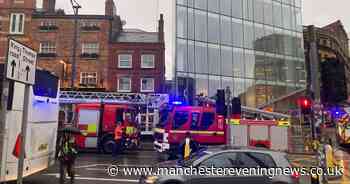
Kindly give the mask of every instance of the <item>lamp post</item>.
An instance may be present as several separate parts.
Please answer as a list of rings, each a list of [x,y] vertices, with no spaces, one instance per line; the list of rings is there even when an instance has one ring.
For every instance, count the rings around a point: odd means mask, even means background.
[[[79,10],[81,7],[76,0],[71,0],[72,7],[74,12],[74,32],[73,45],[72,62],[72,71],[71,84],[71,88],[73,91],[75,84],[74,86],[76,75],[76,50],[77,46],[78,28],[78,16]]]

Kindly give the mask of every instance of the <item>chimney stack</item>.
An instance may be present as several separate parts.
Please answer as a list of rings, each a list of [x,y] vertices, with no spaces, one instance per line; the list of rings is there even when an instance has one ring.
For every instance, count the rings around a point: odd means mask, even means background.
[[[115,4],[113,0],[106,0],[105,3],[105,15],[108,16],[115,16],[116,14],[116,8]]]
[[[43,8],[45,11],[46,12],[53,13],[55,12],[55,8],[56,0],[43,0]]]
[[[158,32],[159,42],[164,42],[164,18],[163,14],[160,14],[160,18],[158,22]]]

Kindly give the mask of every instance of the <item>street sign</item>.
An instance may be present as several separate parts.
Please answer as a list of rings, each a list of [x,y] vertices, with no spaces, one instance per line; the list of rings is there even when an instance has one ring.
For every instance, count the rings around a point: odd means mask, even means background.
[[[35,82],[35,78],[36,64],[37,54],[35,51],[28,47],[14,40],[10,39],[9,41],[8,50],[7,63],[6,78],[8,79],[17,81],[23,83],[33,85]]]

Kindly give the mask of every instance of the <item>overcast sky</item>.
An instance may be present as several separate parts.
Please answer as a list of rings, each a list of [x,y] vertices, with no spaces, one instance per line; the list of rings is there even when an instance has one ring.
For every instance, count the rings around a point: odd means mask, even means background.
[[[325,25],[333,21],[340,19],[343,23],[348,32],[350,32],[350,12],[349,14],[350,0],[333,0],[332,2],[323,0],[303,0],[303,21],[304,25],[313,24],[321,26]],[[156,21],[158,15],[156,2],[160,0],[119,0],[115,0],[117,7],[117,13],[127,22],[126,27],[131,28],[141,28],[148,31],[152,31],[156,30]],[[77,0],[83,7],[80,13],[89,14],[104,14],[104,0]],[[67,11],[71,11],[70,0],[56,0],[57,4],[57,8],[63,8]],[[38,0],[39,5],[41,0]],[[166,0],[161,0],[162,1],[168,1]]]
[[[331,1],[319,0],[303,0],[303,24],[308,25],[313,24],[317,26],[323,26],[340,19],[343,23],[347,32],[350,32],[350,14],[349,10],[350,4],[350,0],[335,0]],[[147,31],[156,31],[157,27],[157,21],[159,17],[157,2],[160,1],[164,3],[172,0],[114,0],[117,8],[117,14],[121,16],[122,20],[126,21],[125,28],[138,28]],[[104,14],[105,6],[105,0],[76,0],[82,5],[81,14]],[[56,8],[63,8],[68,13],[72,13],[72,10],[70,0],[56,0]],[[172,64],[170,54],[166,54],[167,67]],[[167,78],[171,77],[172,75],[171,67],[168,67],[166,74]],[[37,0],[39,8],[42,0]]]

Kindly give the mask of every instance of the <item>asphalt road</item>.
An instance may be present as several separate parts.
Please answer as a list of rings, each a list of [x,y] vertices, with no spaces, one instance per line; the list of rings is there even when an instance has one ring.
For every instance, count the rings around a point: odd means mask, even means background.
[[[75,184],[114,184],[118,183],[123,184],[133,184],[138,183],[139,176],[126,176],[119,174],[116,176],[109,176],[109,175],[106,169],[112,165],[117,165],[120,167],[145,167],[150,166],[158,162],[157,153],[152,150],[152,149],[149,148],[138,151],[128,151],[121,154],[116,158],[114,160],[111,155],[99,154],[91,152],[89,153],[80,153],[79,157],[76,162],[75,166],[76,176],[76,180]],[[24,184],[59,184],[59,168],[58,164],[48,169],[50,170],[29,177],[25,179]],[[67,179],[67,183],[69,183],[69,179]]]
[[[113,164],[122,167],[147,167],[159,162],[157,155],[150,147],[148,144],[147,148],[139,151],[132,151],[126,152],[114,160],[110,155],[106,155],[94,153],[81,153],[76,163],[76,180],[75,184],[133,184],[138,183],[139,176],[126,176],[119,174],[116,176],[109,176],[107,170],[108,167]],[[24,179],[24,184],[59,184],[58,164],[48,170],[29,177]],[[334,179],[328,183],[335,184],[350,184],[350,154],[345,150],[337,150],[337,157],[342,159],[347,169],[344,177]],[[300,155],[294,157],[292,161],[299,166],[307,166],[311,163],[312,158],[310,157]],[[301,180],[301,184],[309,184],[310,180],[304,176]]]

